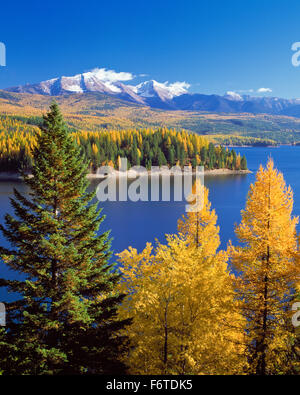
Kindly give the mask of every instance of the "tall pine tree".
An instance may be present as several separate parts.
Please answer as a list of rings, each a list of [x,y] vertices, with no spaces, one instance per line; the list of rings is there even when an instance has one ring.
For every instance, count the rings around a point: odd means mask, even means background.
[[[293,369],[292,350],[295,338],[291,320],[291,309],[296,287],[299,280],[300,268],[299,263],[296,259],[298,248],[296,229],[298,218],[292,216],[293,204],[293,194],[291,188],[286,186],[283,175],[274,168],[273,160],[269,160],[266,168],[260,167],[257,173],[255,183],[251,185],[245,210],[242,211],[242,220],[235,230],[239,240],[243,245],[235,248],[231,247],[232,264],[240,274],[236,281],[236,288],[238,297],[242,304],[242,311],[246,319],[247,346],[249,351],[250,373],[261,375],[285,373],[289,372]]]
[[[1,354],[0,369],[5,374],[87,374],[122,373],[126,368],[120,360],[127,347],[127,339],[119,333],[131,320],[118,320],[116,312],[124,296],[115,292],[115,285],[120,277],[109,263],[110,253],[110,242],[108,232],[96,235],[104,217],[98,209],[98,204],[92,202],[95,192],[87,193],[88,182],[86,178],[87,168],[82,159],[77,146],[69,134],[57,104],[53,103],[48,114],[44,116],[44,124],[37,138],[37,145],[33,152],[34,164],[31,177],[23,174],[25,182],[30,189],[29,199],[15,190],[11,202],[16,216],[5,215],[5,225],[0,228],[13,249],[0,248],[1,257],[10,268],[21,274],[18,280],[0,279],[0,286],[19,294],[20,299],[7,304],[7,328],[0,340],[0,350]]]

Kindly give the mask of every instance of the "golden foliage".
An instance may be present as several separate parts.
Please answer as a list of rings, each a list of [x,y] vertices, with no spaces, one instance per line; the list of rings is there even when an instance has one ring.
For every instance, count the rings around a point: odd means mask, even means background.
[[[192,242],[195,229],[192,221],[187,220],[183,231],[176,235],[166,235],[167,245],[158,243],[155,250],[149,242],[141,253],[131,247],[119,254],[121,265],[122,280],[120,284],[120,291],[128,294],[119,311],[121,318],[133,317],[133,323],[127,331],[131,344],[131,351],[126,360],[132,374],[233,374],[242,373],[246,365],[243,328],[245,324],[238,310],[238,303],[234,298],[233,281],[227,267],[227,255],[224,251],[216,253],[216,244],[218,229],[214,224],[215,214],[210,212],[208,200],[200,214],[211,219],[207,233],[203,222],[203,237],[196,243]],[[210,244],[207,239],[215,232],[215,243]]]
[[[178,221],[178,231],[188,239],[191,243],[195,243],[197,246],[201,246],[201,250],[207,255],[215,255],[220,244],[219,227],[216,225],[217,221],[217,217],[215,210],[211,210],[211,204],[208,198],[209,193],[208,188],[202,185],[198,179],[194,184],[192,189],[192,193],[189,198],[190,204],[190,211]]]
[[[242,221],[236,228],[236,234],[243,246],[239,247],[229,246],[233,265],[240,274],[237,278],[235,284],[239,297],[242,301],[242,310],[246,319],[247,339],[251,361],[251,373],[264,374],[284,373],[289,368],[292,362],[289,357],[294,336],[291,321],[291,302],[299,277],[299,261],[295,259],[298,249],[296,230],[298,218],[292,217],[293,201],[293,194],[291,188],[286,186],[283,175],[274,168],[274,162],[270,159],[265,169],[261,166],[257,174],[255,183],[251,185],[245,209],[242,213]]]

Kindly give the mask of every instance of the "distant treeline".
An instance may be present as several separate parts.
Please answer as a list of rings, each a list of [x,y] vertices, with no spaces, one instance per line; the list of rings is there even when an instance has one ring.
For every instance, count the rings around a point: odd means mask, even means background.
[[[276,146],[277,142],[274,140],[267,138],[260,138],[244,136],[234,135],[223,135],[219,134],[221,135],[206,135],[206,137],[213,141],[215,143],[221,144],[227,146],[252,146],[259,147],[272,146]]]
[[[110,165],[118,168],[119,157],[126,157],[128,161],[128,166],[141,165],[149,169],[152,166],[161,166],[165,165],[172,166],[177,165],[181,166],[190,165],[194,168],[202,165],[207,169],[226,168],[234,170],[244,170],[248,168],[245,156],[242,157],[234,151],[214,144],[204,137],[196,134],[172,129],[161,128],[159,129],[127,130],[105,130],[93,132],[87,131],[70,131],[89,163],[90,171],[95,171],[100,165]],[[35,144],[36,135],[42,122],[39,117],[28,120],[21,118],[0,117],[0,171],[16,171],[21,167],[30,170],[32,163],[31,151]]]

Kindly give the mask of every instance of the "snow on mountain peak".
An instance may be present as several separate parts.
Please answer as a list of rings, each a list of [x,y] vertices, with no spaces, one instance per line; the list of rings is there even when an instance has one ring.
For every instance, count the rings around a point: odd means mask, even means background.
[[[135,87],[135,92],[139,95],[143,97],[153,97],[158,96],[164,99],[171,99],[174,97],[188,92],[187,89],[191,86],[185,82],[177,82],[169,84],[168,82],[160,83],[155,80],[151,80],[149,81],[143,82]]]
[[[68,93],[75,93],[96,92],[116,96],[123,99],[133,101],[142,104],[158,105],[162,103],[168,104],[175,97],[188,93],[189,84],[185,82],[178,82],[170,83],[167,81],[162,83],[155,80],[146,81],[136,85],[127,83],[137,77],[129,72],[118,72],[104,68],[96,68],[89,71],[71,76],[64,76],[40,82],[36,84],[7,88],[10,91],[29,93],[34,93],[46,95],[60,95]]]
[[[81,74],[78,74],[72,77],[64,77],[66,76],[61,77],[61,82],[60,80],[61,86],[65,91],[67,91],[77,93],[82,93],[84,90],[81,83],[82,82],[82,78]]]
[[[120,81],[128,81],[133,79],[135,77],[131,73],[123,72],[116,72],[113,70],[108,70],[104,68],[97,68],[87,72],[70,76],[63,76],[59,78],[55,78],[41,82],[40,84],[35,84],[40,86],[42,92],[46,94],[53,94],[52,91],[53,86],[59,84],[63,91],[73,93],[81,93],[91,91],[95,91],[107,93],[121,93],[122,89],[118,86]]]

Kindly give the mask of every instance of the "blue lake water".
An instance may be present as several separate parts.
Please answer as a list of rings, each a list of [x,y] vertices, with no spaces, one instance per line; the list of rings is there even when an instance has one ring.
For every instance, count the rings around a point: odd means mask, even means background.
[[[255,173],[261,164],[265,165],[270,156],[274,159],[275,165],[284,175],[286,181],[292,188],[294,192],[294,215],[300,215],[300,165],[298,161],[300,156],[300,147],[283,146],[274,148],[236,148],[236,151],[246,155],[249,169],[254,173],[245,175],[205,176],[205,184],[209,189],[212,206],[216,211],[220,228],[221,242],[221,248],[225,248],[229,239],[236,243],[234,232],[234,224],[240,221],[240,211],[244,208],[249,186],[255,180]],[[154,242],[156,238],[162,242],[166,233],[176,233],[177,220],[185,211],[185,202],[107,202],[101,203],[106,218],[102,226],[102,231],[111,229],[112,247],[115,252],[119,252],[131,245],[139,250],[143,249],[147,241]],[[6,212],[12,213],[9,200],[12,195],[13,186],[24,193],[28,192],[22,182],[1,182],[0,184],[0,221],[3,222],[3,217]],[[0,264],[0,277],[13,277],[14,273],[8,271],[6,267]],[[5,290],[0,290],[0,300],[6,300]],[[99,182],[94,179],[91,183],[91,188],[96,188]],[[8,245],[1,234],[0,235],[0,245]]]

